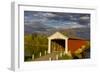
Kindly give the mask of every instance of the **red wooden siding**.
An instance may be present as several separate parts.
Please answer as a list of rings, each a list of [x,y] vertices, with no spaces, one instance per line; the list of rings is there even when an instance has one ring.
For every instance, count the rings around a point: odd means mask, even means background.
[[[86,40],[76,39],[70,39],[69,37],[68,42],[68,50],[70,50],[72,54],[73,53],[78,49],[81,48],[82,45],[86,45],[87,44]]]

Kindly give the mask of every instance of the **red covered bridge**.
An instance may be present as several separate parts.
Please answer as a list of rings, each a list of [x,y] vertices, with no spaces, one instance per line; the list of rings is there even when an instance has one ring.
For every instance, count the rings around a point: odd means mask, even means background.
[[[74,52],[81,48],[87,45],[87,41],[82,39],[70,38],[66,36],[65,36],[62,34],[58,32],[55,33],[49,37],[48,38],[48,53],[50,53],[54,51],[65,51],[63,52],[68,53],[69,50],[71,53],[76,53]],[[55,42],[55,44],[53,45],[58,44],[59,44],[59,48],[60,47],[59,49],[56,45],[55,47],[54,45],[52,49],[52,42]]]

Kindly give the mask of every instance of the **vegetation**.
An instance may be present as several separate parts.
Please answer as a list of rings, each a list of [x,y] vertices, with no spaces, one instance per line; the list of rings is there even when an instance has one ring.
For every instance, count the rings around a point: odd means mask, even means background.
[[[26,61],[31,58],[32,54],[34,54],[34,58],[38,58],[41,51],[41,55],[44,55],[45,53],[46,50],[47,52],[47,46],[48,44],[47,43],[48,39],[47,41],[47,36],[42,35],[38,34],[31,34],[33,35],[29,34],[31,35],[25,35],[24,37],[24,41],[25,55],[24,53],[25,57],[25,61]]]
[[[35,33],[33,34],[28,34],[24,35],[24,61],[32,61],[32,55],[34,55],[34,59],[41,57],[40,56],[40,52],[42,57],[43,56],[45,55],[45,52],[47,52],[48,46],[48,40],[46,35],[44,35]],[[87,41],[87,45],[84,46],[84,45],[77,50],[74,54],[68,53],[70,54],[63,54],[63,55],[58,57],[59,60],[72,59],[77,59],[86,58],[86,56],[85,56],[87,52],[88,49],[89,51],[90,47],[90,43],[91,42]],[[54,40],[53,42],[53,39],[51,43],[52,45],[51,44],[52,51],[56,51],[60,50],[58,51],[63,52],[65,47],[64,48],[65,44],[64,46],[63,44],[64,41],[62,40],[58,40],[60,41],[59,43],[56,39],[56,41]],[[66,35],[68,34],[64,33],[62,34]]]
[[[63,60],[70,59],[74,59],[72,57],[66,54],[64,55],[61,56],[63,57],[59,57],[59,60]]]
[[[90,53],[90,42],[88,40],[86,45],[84,45],[76,51],[75,52],[73,55],[74,59],[80,59],[87,58],[86,55],[86,53]]]

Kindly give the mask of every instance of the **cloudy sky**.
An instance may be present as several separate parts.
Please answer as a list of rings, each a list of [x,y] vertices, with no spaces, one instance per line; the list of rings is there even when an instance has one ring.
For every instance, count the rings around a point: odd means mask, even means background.
[[[36,25],[39,26],[37,25],[39,24],[43,25],[42,24],[50,27],[59,28],[73,28],[82,27],[86,27],[90,25],[90,14],[86,14],[74,13],[66,13],[52,12],[47,12],[33,11],[24,11],[24,21],[25,25],[27,25],[38,23],[38,24]]]

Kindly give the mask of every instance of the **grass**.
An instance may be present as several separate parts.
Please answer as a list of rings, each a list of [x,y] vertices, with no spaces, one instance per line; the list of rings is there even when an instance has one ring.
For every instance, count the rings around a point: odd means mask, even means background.
[[[72,57],[67,55],[66,53],[65,55],[61,55],[63,56],[58,58],[60,60],[72,59],[74,59]]]

